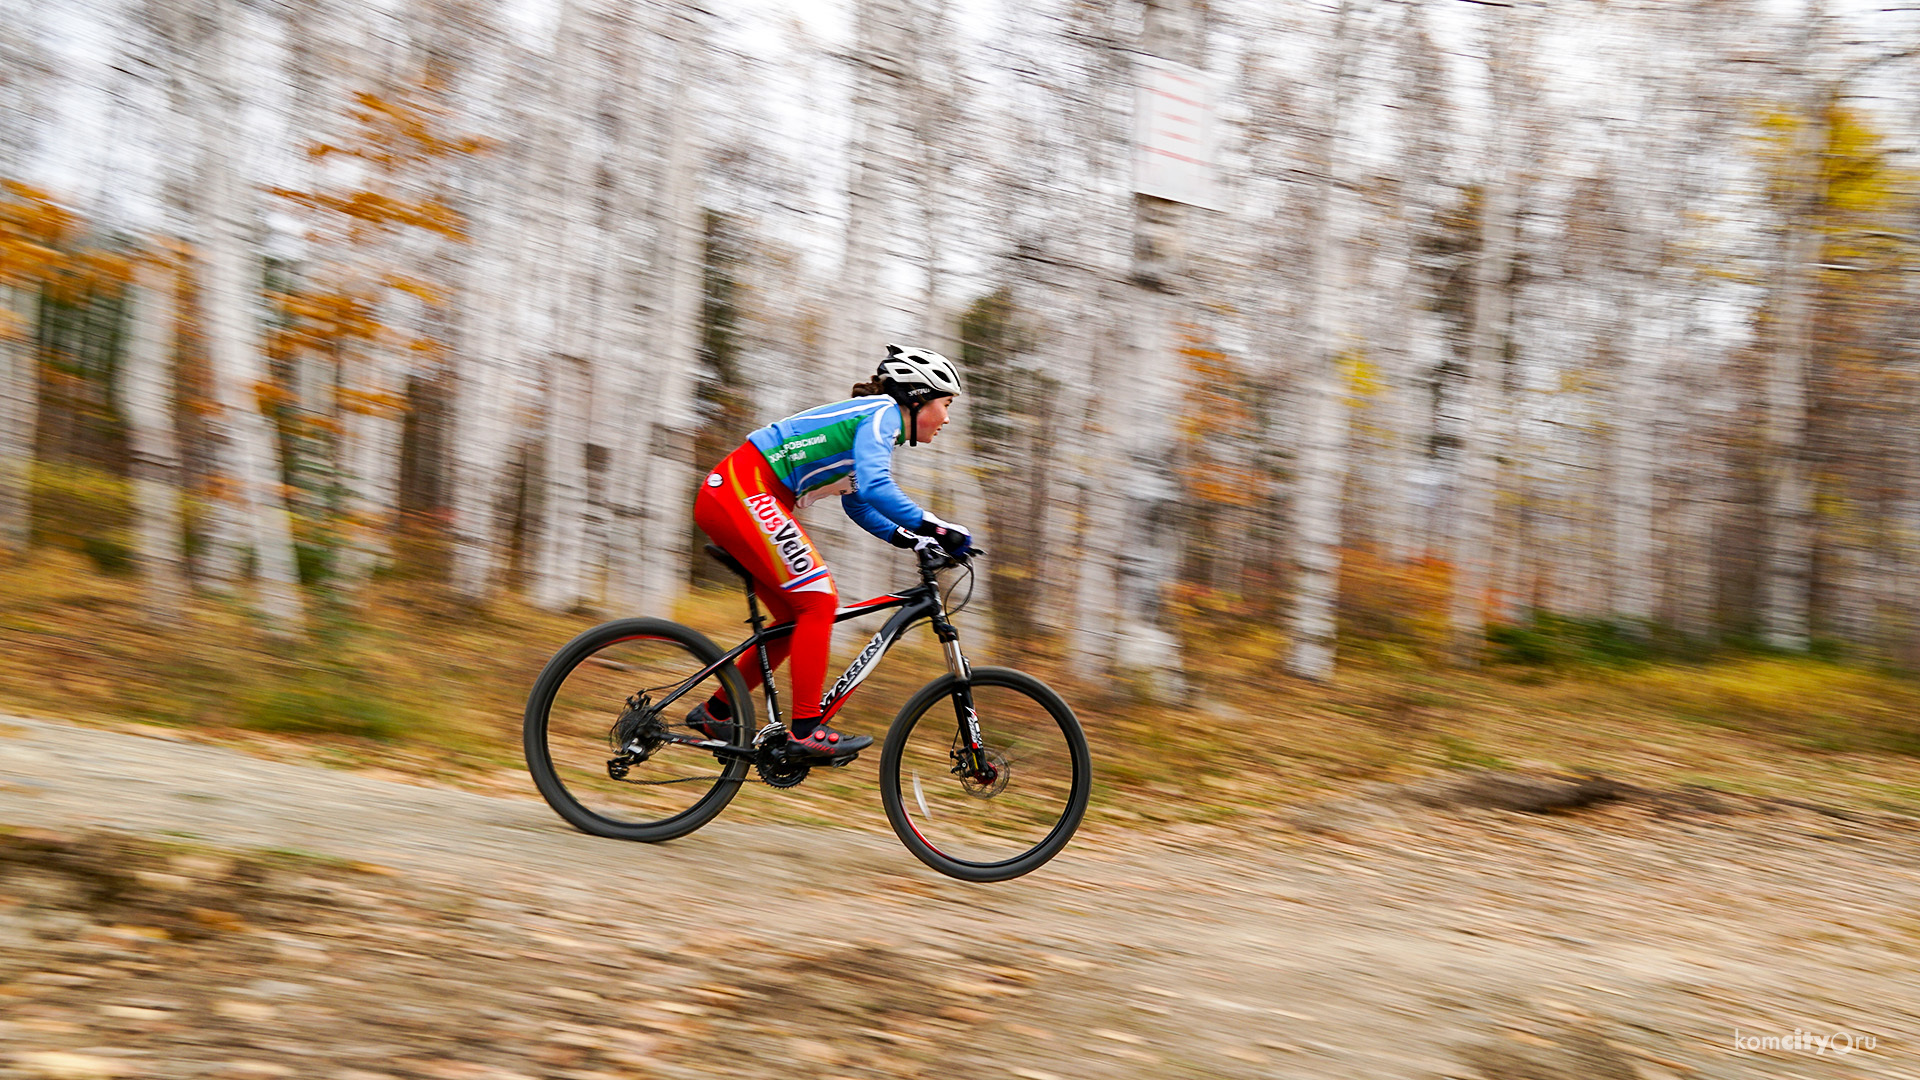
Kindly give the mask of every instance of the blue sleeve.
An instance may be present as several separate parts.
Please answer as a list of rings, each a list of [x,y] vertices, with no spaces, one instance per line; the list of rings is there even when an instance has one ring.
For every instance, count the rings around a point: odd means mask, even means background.
[[[855,495],[843,497],[843,505],[851,516],[871,532],[883,536],[891,534],[891,529],[879,530],[868,518],[848,504],[849,500],[856,501],[878,518],[909,530],[918,529],[926,515],[899,487],[891,475],[891,458],[895,442],[901,431],[901,414],[898,405],[876,411],[860,425],[853,440]]]
[[[863,528],[878,538],[890,541],[895,532],[895,525],[865,501],[857,494],[850,493],[842,496],[841,504],[846,513]]]

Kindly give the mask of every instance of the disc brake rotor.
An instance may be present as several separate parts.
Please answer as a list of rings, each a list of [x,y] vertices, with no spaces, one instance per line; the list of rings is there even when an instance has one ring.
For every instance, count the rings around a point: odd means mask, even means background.
[[[1009,762],[1000,751],[986,748],[982,753],[985,760],[984,768],[979,770],[962,768],[957,770],[964,790],[973,797],[984,799],[995,797],[1004,790],[1010,777]]]

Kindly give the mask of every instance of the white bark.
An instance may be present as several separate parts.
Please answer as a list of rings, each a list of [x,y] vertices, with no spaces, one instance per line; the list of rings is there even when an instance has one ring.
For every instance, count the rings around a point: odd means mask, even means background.
[[[128,290],[130,337],[121,372],[135,492],[137,551],[145,581],[147,617],[158,626],[176,623],[182,612],[187,586],[182,557],[181,512],[179,502],[180,461],[174,432],[173,357],[178,289],[177,276],[171,268],[144,259],[137,263]]]
[[[1308,222],[1310,258],[1307,273],[1312,289],[1308,312],[1308,354],[1302,379],[1305,410],[1296,511],[1298,521],[1293,631],[1288,667],[1293,674],[1319,681],[1331,680],[1335,667],[1343,483],[1347,464],[1348,408],[1340,359],[1348,343],[1348,285],[1344,247],[1348,225],[1339,155],[1339,128],[1345,103],[1352,17],[1350,0],[1339,0],[1325,53],[1325,106],[1315,123],[1313,165],[1319,169],[1315,205]]]
[[[705,128],[689,89],[703,68],[705,41],[699,22],[703,15],[689,3],[676,7],[671,34],[675,59],[671,75],[672,96],[668,102],[664,179],[657,205],[654,263],[662,297],[655,339],[659,347],[645,386],[652,410],[640,545],[639,610],[670,612],[683,593],[687,581],[694,470],[707,463],[692,462],[695,428],[694,394],[704,290],[703,209],[698,195],[697,170],[702,148],[696,135]],[[645,422],[636,415],[633,426],[640,429]]]
[[[23,555],[28,550],[31,528],[31,477],[39,407],[39,362],[36,344],[39,282],[0,277],[0,553]],[[0,178],[17,178],[36,144],[35,125],[41,110],[43,88],[53,74],[40,39],[38,8],[30,3],[7,0],[0,4]]]
[[[1818,71],[1804,74],[1803,94],[1787,164],[1791,173],[1774,297],[1773,338],[1766,375],[1765,496],[1766,537],[1763,555],[1761,612],[1763,637],[1773,647],[1798,651],[1809,645],[1814,541],[1813,484],[1807,454],[1807,381],[1814,357],[1814,301],[1823,236],[1819,219],[1825,200],[1823,159],[1828,135],[1826,118],[1831,92]],[[1824,0],[1811,0],[1799,60],[1812,67],[1821,63],[1826,19]]]
[[[0,0],[0,176],[20,178],[23,165],[37,148],[36,122],[40,120],[45,87],[50,83],[53,70],[42,40],[41,22],[43,6],[28,0]]]
[[[452,541],[451,585],[469,603],[487,600],[502,580],[506,538],[497,514],[512,432],[513,365],[517,355],[510,345],[514,252],[523,241],[497,198],[476,199],[471,230],[475,246],[464,289],[466,327],[456,375],[455,405],[450,418]],[[487,185],[486,195],[504,194],[497,188]]]
[[[451,470],[452,551],[451,584],[469,602],[487,601],[504,582],[511,540],[508,480],[516,436],[516,406],[524,382],[525,342],[534,336],[525,331],[526,280],[536,274],[528,213],[514,196],[528,168],[528,138],[515,135],[531,126],[517,107],[532,98],[508,44],[502,39],[481,48],[475,82],[493,96],[495,146],[479,160],[467,163],[471,197],[466,200],[469,239],[463,271],[455,397],[448,436]]]
[[[1616,486],[1611,499],[1613,570],[1609,614],[1645,623],[1653,618],[1655,593],[1654,542],[1654,413],[1650,399],[1660,370],[1659,355],[1665,344],[1660,335],[1659,314],[1649,293],[1658,280],[1657,242],[1645,223],[1630,220],[1626,272],[1621,283],[1620,323],[1616,335],[1622,351],[1615,373],[1613,430],[1616,443]]]
[[[585,462],[585,423],[592,391],[592,375],[587,361],[555,354],[549,366],[543,425],[546,453],[542,483],[545,504],[535,539],[536,561],[532,600],[539,606],[552,611],[569,611],[589,598],[583,556],[586,540],[587,481]]]
[[[1510,314],[1509,281],[1515,247],[1515,198],[1510,149],[1506,145],[1506,123],[1495,121],[1488,137],[1480,213],[1480,250],[1472,277],[1473,313],[1467,364],[1457,486],[1457,515],[1452,553],[1451,649],[1457,663],[1476,664],[1484,644],[1487,615],[1486,600],[1493,573],[1496,548],[1494,509],[1498,468],[1503,347]],[[1514,106],[1508,20],[1522,16],[1492,8],[1489,57],[1495,111],[1505,114]]]
[[[0,312],[0,550],[18,556],[27,553],[31,529],[31,482],[39,406],[39,358],[35,340],[39,294],[37,285],[22,283],[0,283],[0,298],[6,305]]]
[[[608,186],[611,307],[609,336],[602,342],[609,392],[596,395],[593,440],[606,449],[606,467],[598,485],[603,509],[606,600],[614,611],[658,610],[646,597],[650,552],[659,539],[647,517],[646,500],[652,492],[654,443],[660,411],[658,390],[675,382],[668,315],[677,268],[663,227],[684,209],[667,203],[677,197],[668,165],[684,135],[673,128],[678,111],[686,107],[687,87],[676,82],[680,68],[677,56],[685,31],[671,15],[662,11],[652,50],[636,41],[637,19],[624,19],[616,24],[619,46],[610,61],[610,149]]]
[[[1131,669],[1148,680],[1149,691],[1175,699],[1185,695],[1178,640],[1162,627],[1162,594],[1180,560],[1176,534],[1155,524],[1167,517],[1154,511],[1178,498],[1171,465],[1183,374],[1176,327],[1191,318],[1185,293],[1193,288],[1192,266],[1186,252],[1193,208],[1144,195],[1129,195],[1114,210],[1124,211],[1125,230],[1102,230],[1099,216],[1091,224],[1094,243],[1114,239],[1127,246],[1118,251],[1091,253],[1094,265],[1121,263],[1120,280],[1099,286],[1099,319],[1106,324],[1084,371],[1092,390],[1086,404],[1087,444],[1081,470],[1084,532],[1073,639],[1075,668],[1084,674],[1111,667]],[[1204,63],[1206,29],[1203,6],[1195,0],[1148,0],[1140,33],[1141,52],[1197,67]],[[1123,134],[1110,128],[1106,116],[1087,117],[1092,136],[1089,157],[1097,175],[1130,169],[1131,150]],[[1124,64],[1106,73],[1115,83],[1103,90],[1131,92],[1132,70]]]
[[[1079,535],[1075,545],[1078,561],[1070,641],[1072,669],[1077,677],[1089,679],[1108,673],[1118,660],[1121,610],[1119,598],[1120,548],[1127,524],[1124,504],[1108,475],[1119,456],[1111,422],[1103,415],[1104,395],[1096,389],[1082,399],[1083,414],[1071,418],[1075,433],[1070,440],[1071,474],[1077,481]],[[1087,371],[1105,371],[1110,394],[1131,394],[1135,372],[1124,362],[1135,354],[1111,322],[1111,314],[1120,308],[1119,300],[1101,295],[1095,331],[1083,343],[1088,355],[1078,359]]]
[[[591,394],[595,383],[604,287],[603,236],[596,231],[590,207],[596,195],[592,156],[598,149],[589,123],[606,63],[593,33],[600,9],[583,0],[568,0],[562,7],[551,71],[546,125],[537,135],[534,168],[540,172],[544,218],[536,222],[539,261],[534,268],[540,305],[552,319],[544,342],[552,350],[542,359],[546,374],[541,520],[532,537],[533,600],[549,610],[567,611],[590,600],[586,561],[589,503],[586,458],[591,432]]]
[[[303,622],[303,602],[299,591],[290,522],[282,495],[278,447],[273,425],[260,410],[255,388],[268,381],[262,323],[259,264],[253,256],[254,207],[251,187],[239,174],[228,142],[240,127],[239,96],[232,79],[229,36],[242,17],[241,9],[227,0],[210,0],[201,79],[201,174],[198,229],[204,268],[204,320],[217,408],[209,422],[218,435],[227,488],[222,501],[244,531],[232,539],[244,542],[253,555],[261,609],[277,632],[298,632]]]

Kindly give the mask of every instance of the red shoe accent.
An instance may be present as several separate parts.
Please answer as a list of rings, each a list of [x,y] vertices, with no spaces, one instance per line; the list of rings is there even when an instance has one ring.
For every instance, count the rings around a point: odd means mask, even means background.
[[[860,752],[872,743],[871,737],[851,735],[833,730],[823,723],[805,736],[792,736],[794,746],[805,754],[832,757]]]

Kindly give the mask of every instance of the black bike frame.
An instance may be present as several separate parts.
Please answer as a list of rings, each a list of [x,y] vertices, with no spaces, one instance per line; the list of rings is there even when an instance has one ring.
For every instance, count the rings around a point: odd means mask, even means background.
[[[950,672],[959,680],[952,698],[969,762],[977,762],[982,740],[968,682],[970,668],[959,646],[957,631],[946,618],[935,581],[927,580],[917,586],[838,608],[834,617],[835,624],[883,611],[897,609],[822,697],[822,721],[831,719],[856,689],[877,666],[879,659],[912,627],[924,619],[930,622],[945,654]],[[790,621],[763,627],[757,600],[749,589],[748,596],[754,633],[701,671],[685,680],[653,708],[661,711],[750,649],[757,651],[769,725],[783,725],[766,650],[767,644],[792,634],[795,625]],[[675,735],[668,736],[671,741],[702,746],[717,753],[748,757],[755,752],[754,746],[718,746],[714,742]]]

